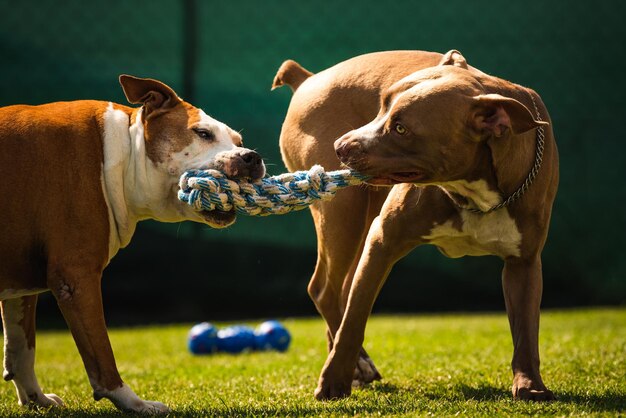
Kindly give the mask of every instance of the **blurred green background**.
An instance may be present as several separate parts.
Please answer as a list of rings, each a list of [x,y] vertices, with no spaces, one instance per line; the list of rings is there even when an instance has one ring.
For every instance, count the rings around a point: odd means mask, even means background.
[[[626,115],[624,74],[626,30],[626,1],[610,0],[599,2],[554,0],[545,2],[523,1],[343,1],[210,1],[192,0],[110,1],[0,0],[0,105],[82,99],[125,100],[116,78],[123,73],[160,79],[174,88],[181,96],[243,133],[245,145],[262,153],[272,175],[285,171],[278,149],[279,131],[291,97],[288,87],[270,93],[272,78],[283,60],[292,57],[314,73],[355,55],[381,50],[416,49],[444,52],[453,48],[461,51],[470,64],[492,74],[536,89],[550,110],[561,157],[561,183],[544,260],[544,306],[617,305],[626,303],[626,264],[624,250],[626,188],[625,139],[622,126]],[[128,323],[311,314],[315,311],[306,294],[306,284],[315,264],[315,238],[310,215],[306,212],[260,219],[241,217],[236,225],[220,232],[201,225],[142,222],[132,243],[116,257],[106,271],[103,285],[109,323]],[[374,309],[381,311],[503,310],[500,282],[501,260],[491,257],[448,260],[431,247],[419,248],[396,266]],[[57,315],[52,297],[42,297],[40,318]]]

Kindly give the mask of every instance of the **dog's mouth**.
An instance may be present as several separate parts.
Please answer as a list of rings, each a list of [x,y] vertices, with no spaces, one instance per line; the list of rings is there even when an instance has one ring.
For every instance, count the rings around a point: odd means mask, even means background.
[[[396,172],[384,175],[375,176],[369,179],[367,183],[374,185],[393,185],[403,183],[418,183],[426,181],[426,174],[420,171],[412,171],[410,172]]]
[[[216,210],[208,211],[204,210],[199,212],[202,217],[207,224],[213,228],[225,228],[233,224],[236,220],[236,213],[233,211],[224,211]]]

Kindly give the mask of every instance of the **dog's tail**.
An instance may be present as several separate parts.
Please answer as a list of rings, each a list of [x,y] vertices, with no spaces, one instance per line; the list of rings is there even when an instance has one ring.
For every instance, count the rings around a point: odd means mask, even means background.
[[[284,85],[288,85],[294,93],[302,83],[308,78],[314,74],[312,73],[293,60],[285,60],[282,64],[275,75],[272,86],[272,90]]]

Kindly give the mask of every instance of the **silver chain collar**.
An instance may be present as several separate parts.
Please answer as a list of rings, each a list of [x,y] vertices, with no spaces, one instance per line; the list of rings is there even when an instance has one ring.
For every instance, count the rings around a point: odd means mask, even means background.
[[[545,140],[545,133],[542,125],[537,128],[537,137],[536,150],[534,164],[524,182],[520,186],[520,187],[501,203],[485,210],[467,207],[460,204],[453,198],[451,199],[457,207],[469,211],[473,213],[486,214],[508,206],[522,197],[532,184],[538,173],[542,163]],[[532,100],[538,121],[542,121],[535,99],[532,93],[528,92]]]

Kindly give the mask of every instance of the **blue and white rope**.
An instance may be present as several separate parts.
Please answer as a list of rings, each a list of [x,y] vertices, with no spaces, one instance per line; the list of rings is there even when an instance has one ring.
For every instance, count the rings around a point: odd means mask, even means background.
[[[233,180],[228,178],[221,172],[217,170],[189,170],[181,176],[179,184],[178,198],[192,206],[197,211],[209,211],[213,210],[230,211],[234,209],[236,213],[254,216],[265,216],[275,214],[283,214],[293,211],[304,209],[317,200],[328,200],[332,198],[338,189],[360,184],[368,177],[351,170],[342,170],[327,172],[319,165],[315,165],[309,171],[299,171],[265,178],[252,182],[245,180]]]

